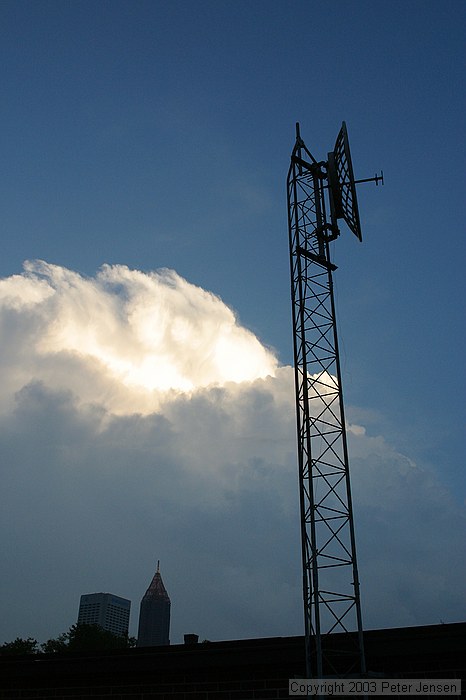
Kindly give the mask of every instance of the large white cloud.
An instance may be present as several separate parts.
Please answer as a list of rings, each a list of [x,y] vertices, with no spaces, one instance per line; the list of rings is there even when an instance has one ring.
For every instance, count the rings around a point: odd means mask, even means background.
[[[113,411],[127,413],[132,410],[147,413],[158,406],[161,393],[172,390],[185,392],[208,385],[251,380],[273,374],[277,365],[274,355],[263,346],[254,335],[239,324],[233,312],[215,295],[189,283],[170,269],[146,274],[120,265],[112,266],[104,265],[94,278],[90,279],[56,265],[36,261],[26,263],[24,273],[0,281],[0,299],[5,338],[11,354],[21,353],[21,363],[12,368],[8,384],[11,390],[19,387],[28,379],[44,379],[49,386],[72,388],[82,401],[97,400]]]
[[[133,599],[133,633],[136,628],[138,603],[152,575],[157,559],[161,559],[163,576],[172,599],[172,641],[180,642],[185,631],[213,639],[301,633],[298,497],[292,368],[278,366],[273,354],[239,323],[219,298],[186,282],[173,272],[140,273],[121,266],[104,268],[91,280],[61,267],[29,263],[24,273],[0,282],[2,414],[0,419],[1,499],[0,527],[5,534],[1,557],[2,633],[4,640],[31,635],[43,639],[60,633],[75,621],[80,594],[104,589]],[[400,453],[379,434],[368,435],[356,413],[349,435],[364,614],[369,627],[458,620],[465,607],[461,583],[465,575],[464,514],[435,476]]]

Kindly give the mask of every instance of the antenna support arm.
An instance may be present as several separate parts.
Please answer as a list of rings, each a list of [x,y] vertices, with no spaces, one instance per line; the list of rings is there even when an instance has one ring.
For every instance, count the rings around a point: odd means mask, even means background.
[[[376,186],[378,186],[379,182],[383,185],[384,185],[384,177],[382,169],[380,175],[376,175],[372,178],[368,178],[356,180],[354,181],[356,185],[357,184],[369,182],[375,182]]]

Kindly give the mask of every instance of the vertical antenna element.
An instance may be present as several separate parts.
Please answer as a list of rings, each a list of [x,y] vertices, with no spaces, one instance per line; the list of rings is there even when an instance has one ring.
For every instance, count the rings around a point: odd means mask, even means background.
[[[303,143],[298,126],[287,181],[288,213],[297,428],[302,564],[307,676],[311,678],[360,676],[365,674],[365,664],[358,574],[349,473],[349,465],[332,276],[336,268],[330,261],[330,242],[339,236],[337,218],[349,219],[350,196],[354,191],[354,181],[339,183],[339,153],[331,154],[328,162],[317,162]],[[348,162],[350,152],[339,146],[343,138],[347,145],[346,128],[344,124],[336,142]],[[333,633],[345,633],[336,646]],[[354,233],[360,234],[353,217],[350,221]],[[352,176],[352,169],[346,166],[345,177]],[[335,171],[329,174],[329,162]]]

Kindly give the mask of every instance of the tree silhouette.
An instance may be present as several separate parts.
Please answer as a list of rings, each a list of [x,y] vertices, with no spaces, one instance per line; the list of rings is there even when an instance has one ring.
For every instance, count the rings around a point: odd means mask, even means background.
[[[0,646],[0,654],[5,655],[35,654],[39,652],[38,643],[36,639],[32,638],[23,639],[18,637],[13,642],[7,642]]]
[[[114,634],[104,629],[98,625],[92,624],[93,625],[76,624],[71,627],[67,634],[68,643],[67,647],[69,651],[93,650],[106,649],[128,648],[128,638]]]
[[[32,638],[24,639],[18,638],[14,641],[5,643],[0,647],[0,654],[10,654],[64,653],[75,651],[89,651],[110,649],[130,648],[136,646],[136,639],[132,637],[120,636],[108,631],[97,625],[75,624],[66,632],[41,644],[39,649],[38,641]]]

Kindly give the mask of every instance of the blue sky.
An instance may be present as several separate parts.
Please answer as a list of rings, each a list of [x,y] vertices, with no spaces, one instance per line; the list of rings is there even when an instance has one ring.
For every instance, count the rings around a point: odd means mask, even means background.
[[[1,204],[3,240],[0,273],[2,279],[20,274],[24,260],[40,259],[93,279],[102,264],[121,265],[148,273],[159,268],[171,268],[187,281],[219,296],[266,347],[273,348],[281,365],[292,364],[285,181],[297,120],[307,147],[321,160],[332,147],[342,121],[347,121],[356,177],[369,177],[384,169],[386,186],[362,185],[358,191],[363,233],[362,245],[345,229],[335,245],[337,303],[346,399],[354,422],[364,424],[368,439],[380,438],[437,480],[463,515],[466,495],[464,472],[464,139],[465,7],[463,2],[346,2],[261,1],[49,1],[6,1],[0,7],[2,108]],[[229,627],[230,637],[279,633],[258,621],[256,626]],[[159,554],[141,549],[137,554],[148,585]],[[370,618],[373,626],[389,624],[374,602]],[[426,622],[425,616],[411,613],[396,622]],[[106,586],[120,596],[117,571]],[[58,634],[66,627],[64,616],[49,634]],[[60,388],[32,371],[52,391]],[[18,634],[31,635],[25,620]],[[418,552],[427,534],[418,534]],[[83,585],[92,590],[91,575]],[[26,342],[17,327],[18,343]],[[16,635],[11,622],[7,634]]]

